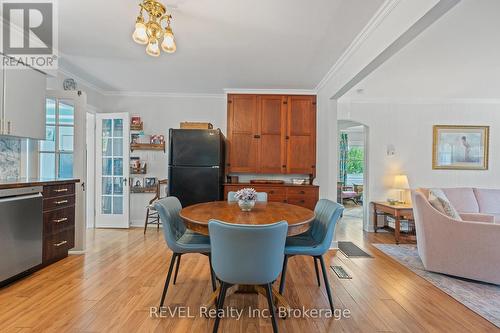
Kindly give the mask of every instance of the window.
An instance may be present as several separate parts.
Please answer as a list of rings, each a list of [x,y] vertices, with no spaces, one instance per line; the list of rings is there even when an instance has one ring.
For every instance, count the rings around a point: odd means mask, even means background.
[[[73,160],[74,138],[74,106],[71,101],[48,98],[46,101],[46,140],[39,142],[39,174],[41,178],[69,178],[73,176]]]

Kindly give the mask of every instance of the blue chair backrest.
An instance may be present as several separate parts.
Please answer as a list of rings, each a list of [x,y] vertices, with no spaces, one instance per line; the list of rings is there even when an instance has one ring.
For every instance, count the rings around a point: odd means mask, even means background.
[[[265,225],[248,225],[230,224],[214,220],[210,220],[208,225],[212,251],[212,265],[216,275],[220,279],[225,282],[233,284],[247,284],[254,285],[271,283],[276,280],[281,271],[284,258],[284,250],[288,226],[287,222],[284,221],[273,224]]]
[[[163,227],[164,237],[167,244],[170,249],[174,252],[181,252],[179,248],[177,242],[181,236],[185,233],[186,227],[182,219],[179,214],[182,207],[181,202],[175,197],[171,196],[158,200],[154,205],[155,209],[158,213],[160,217]]]
[[[317,242],[318,246],[326,252],[330,247],[332,242],[336,224],[340,218],[345,207],[339,204],[326,199],[322,199],[317,202],[314,212],[316,216],[311,228],[312,237]]]
[[[266,202],[268,201],[268,197],[266,192],[257,192],[257,202]],[[228,192],[228,202],[234,202],[238,201],[235,197],[236,192],[232,191]]]

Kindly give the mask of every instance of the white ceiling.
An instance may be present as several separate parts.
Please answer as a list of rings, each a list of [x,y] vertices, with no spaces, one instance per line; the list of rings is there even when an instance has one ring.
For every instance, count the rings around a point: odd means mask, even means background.
[[[138,13],[138,0],[59,0],[59,46],[62,53],[61,66],[66,70],[108,91],[163,92],[172,93],[222,93],[224,88],[257,89],[313,89],[337,60],[382,4],[384,0],[254,0],[173,0],[164,3],[173,7],[173,28],[177,42],[177,51],[174,55],[163,54],[158,58],[153,58],[145,54],[144,46],[135,44],[131,38],[135,19]]]
[[[463,0],[408,45],[371,74],[344,96],[345,98],[360,99],[500,99],[500,0]],[[359,89],[364,89],[360,94]]]

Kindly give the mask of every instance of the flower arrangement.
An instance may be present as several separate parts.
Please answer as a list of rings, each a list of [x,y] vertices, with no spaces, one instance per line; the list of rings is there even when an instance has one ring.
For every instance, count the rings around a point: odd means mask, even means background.
[[[255,201],[257,198],[257,193],[255,189],[251,188],[244,188],[240,190],[239,190],[235,193],[235,197],[237,200],[248,201]]]

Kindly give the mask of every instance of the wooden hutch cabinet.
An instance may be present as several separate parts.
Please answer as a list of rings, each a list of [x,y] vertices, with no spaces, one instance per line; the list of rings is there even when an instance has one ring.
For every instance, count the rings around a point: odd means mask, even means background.
[[[226,172],[242,174],[287,174],[308,175],[312,181],[316,175],[316,96],[306,95],[267,95],[245,94],[228,94],[228,110],[227,165]],[[319,187],[312,185],[232,183],[224,185],[224,191],[226,198],[229,191],[236,191],[242,188],[251,186],[260,192],[267,192],[269,201],[284,202],[313,209],[319,197]]]
[[[284,174],[307,174],[314,178],[316,173],[316,96],[231,94],[228,97],[228,148],[227,169],[229,173]]]

